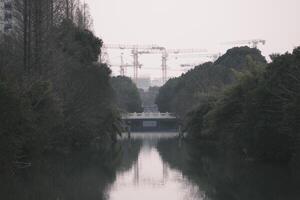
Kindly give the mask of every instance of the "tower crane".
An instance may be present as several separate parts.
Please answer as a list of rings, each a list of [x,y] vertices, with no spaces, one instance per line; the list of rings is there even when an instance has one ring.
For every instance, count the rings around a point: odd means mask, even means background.
[[[210,54],[192,54],[192,56],[197,57],[205,57],[211,59],[214,63],[221,55],[221,53],[212,53]],[[197,62],[199,63],[185,63],[180,65],[183,69],[184,67],[185,72],[188,71],[189,68],[192,68],[196,66],[198,66],[203,63],[201,63]],[[181,54],[180,58],[182,56]],[[191,56],[190,54],[189,56]]]
[[[126,63],[124,63],[123,54],[122,52],[121,57],[121,64],[110,64],[109,67],[120,67],[120,76],[125,76],[127,72],[127,68],[130,67],[134,67],[134,65]],[[140,63],[139,67],[140,69],[142,65]]]
[[[104,44],[102,48],[111,49],[119,49],[123,50],[128,49],[162,49],[164,48],[157,45],[154,44],[150,45],[142,45],[132,44],[134,45],[126,44]]]
[[[137,54],[161,54],[162,56],[162,66],[161,64],[162,70],[162,81],[164,84],[167,80],[167,62],[169,55],[174,54],[174,55],[185,54],[191,54],[207,52],[207,50],[205,49],[171,49],[161,48],[159,49],[155,49],[140,51],[137,52]]]
[[[246,40],[236,41],[226,42],[222,44],[230,44],[239,45],[243,44],[248,45],[253,48],[258,48],[256,47],[260,44],[264,45],[266,44],[266,40],[260,39],[254,39],[250,40]]]
[[[174,57],[175,55],[177,60],[179,56],[181,58],[185,57],[183,58],[190,57],[198,57],[207,58],[214,62],[215,61],[221,56],[221,53],[205,53],[207,54],[200,53],[200,54],[198,53],[196,54],[190,54],[174,55]]]
[[[125,76],[125,73],[127,73],[127,70],[126,70],[128,66],[124,66],[123,52],[121,55],[121,61],[120,70],[120,74],[121,76]]]
[[[194,67],[200,65],[200,63],[186,64],[188,63],[184,64],[179,65],[184,68],[189,68]]]
[[[127,69],[129,67],[135,67],[131,64],[126,63],[124,64],[111,64],[107,66],[112,67],[119,67],[120,69],[120,76],[126,76],[127,72],[126,68]],[[140,64],[139,67],[140,69],[142,66],[142,64]]]
[[[194,66],[198,66],[202,63],[196,63],[192,64],[190,63],[188,64],[187,62],[186,64],[182,64],[180,65],[183,69],[184,72],[186,72],[190,69],[196,67]]]
[[[207,50],[205,49],[167,49],[169,50],[164,50],[162,53],[162,66],[163,82],[164,84],[167,80],[167,64],[168,56],[171,54],[190,54],[207,52]]]
[[[139,55],[138,51],[141,50],[160,50],[164,49],[164,48],[157,45],[136,45],[118,44],[104,44],[102,48],[101,52],[103,52],[103,57],[101,57],[101,62],[105,61],[109,63],[107,49],[112,49],[127,50],[131,50],[131,51],[133,58],[133,64],[134,72],[133,79],[135,83],[137,83],[138,75],[138,69],[142,67],[141,66],[139,62]]]

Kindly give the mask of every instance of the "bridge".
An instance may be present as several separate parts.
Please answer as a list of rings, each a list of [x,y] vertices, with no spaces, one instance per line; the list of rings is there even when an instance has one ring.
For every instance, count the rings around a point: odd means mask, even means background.
[[[178,122],[177,118],[174,114],[170,113],[156,113],[147,112],[143,113],[127,113],[122,115],[122,118],[126,126],[129,127],[132,132],[148,132],[152,131],[156,132],[161,131],[170,131],[170,132],[179,130],[178,129]]]

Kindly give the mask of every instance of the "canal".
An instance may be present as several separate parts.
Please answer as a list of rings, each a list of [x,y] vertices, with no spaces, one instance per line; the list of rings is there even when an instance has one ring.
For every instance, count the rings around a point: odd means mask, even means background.
[[[111,200],[217,200],[298,200],[300,196],[299,184],[300,180],[296,170],[291,169],[287,166],[254,163],[248,160],[241,160],[225,157],[209,145],[196,152],[191,149],[190,145],[180,140],[177,133],[132,133],[131,139],[127,138],[126,134],[121,138],[113,151],[107,151],[105,157],[89,152],[81,152],[71,157],[52,156],[48,158],[42,158],[35,162],[32,167],[22,169],[9,176],[2,176],[0,180],[0,189],[1,199],[10,200],[98,200],[104,199]]]
[[[208,199],[217,200],[276,200],[278,199],[295,200],[300,198],[299,181],[297,170],[292,170],[285,166],[270,164],[260,164],[254,163],[248,160],[241,160],[234,158],[226,157],[209,144],[203,144],[203,149],[196,152],[190,148],[190,145],[178,139],[178,133],[134,133],[131,140],[123,139],[125,162],[122,164],[124,168],[118,170],[115,181],[106,190],[106,197],[110,200],[163,200],[167,199],[178,200],[204,200]],[[126,162],[131,159],[131,166]]]
[[[132,152],[134,156],[132,166],[125,170],[120,170],[117,174],[115,182],[108,188],[107,193],[108,199],[113,200],[122,200],[126,199],[131,200],[138,200],[142,199],[146,200],[173,199],[171,200],[195,199],[199,199],[205,194],[196,185],[196,184],[190,181],[182,174],[180,170],[172,167],[170,165],[162,156],[162,149],[159,148],[161,142],[171,142],[177,139],[179,133],[133,133],[130,143],[127,147],[127,151],[136,144],[140,145],[137,153]],[[170,147],[174,149],[180,148],[180,142],[172,143]],[[176,156],[178,155],[169,155],[169,157]]]

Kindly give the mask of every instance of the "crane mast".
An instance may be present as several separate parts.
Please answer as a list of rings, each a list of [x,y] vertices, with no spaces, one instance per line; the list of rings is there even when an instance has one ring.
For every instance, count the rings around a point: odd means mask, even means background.
[[[161,54],[161,59],[162,81],[164,84],[167,80],[167,75],[168,69],[167,62],[170,54],[171,55],[179,55],[183,54],[185,55],[199,53],[207,52],[207,50],[205,49],[167,49],[163,47],[156,45],[136,45],[114,44],[104,44],[101,50],[102,53],[101,62],[105,62],[109,64],[110,66],[109,56],[107,52],[107,48],[108,49],[131,50],[131,52],[133,59],[133,81],[137,84],[139,69],[141,68],[141,64],[139,62],[139,55],[146,54]],[[125,75],[125,67],[122,59],[121,57],[120,73],[121,75]]]
[[[128,66],[129,67],[134,67],[134,65],[126,63],[124,63],[123,54],[122,52],[121,54],[121,58],[120,56],[121,60],[121,64],[110,64],[107,66],[112,67],[119,67],[120,69],[120,76],[126,76]],[[141,66],[143,65],[139,64],[139,68],[141,68]]]
[[[127,74],[127,70],[125,70],[129,67],[133,67],[131,68],[135,67],[131,64],[111,64],[107,66],[112,67],[118,67],[120,70],[120,76],[126,76]],[[140,67],[142,66],[140,63]]]
[[[154,44],[152,45],[135,45],[117,44],[104,44],[101,52],[105,52],[103,54],[104,58],[101,59],[102,62],[105,61],[109,63],[109,59],[106,58],[108,58],[107,49],[112,49],[127,50],[131,50],[131,51],[133,58],[133,68],[134,73],[133,77],[133,81],[137,84],[138,76],[138,71],[141,67],[141,66],[139,62],[139,50],[159,50],[164,49],[164,48]]]
[[[167,80],[167,76],[168,68],[167,63],[169,55],[172,54],[178,55],[181,54],[191,54],[207,52],[207,50],[205,49],[170,49],[163,48],[159,49],[156,49],[140,51],[136,52],[139,54],[161,54],[162,58],[161,60],[162,62],[161,66],[162,72],[162,81],[164,84]]]
[[[125,76],[125,68],[127,67],[124,66],[123,53],[121,55],[121,61],[120,70],[120,74],[121,76]]]

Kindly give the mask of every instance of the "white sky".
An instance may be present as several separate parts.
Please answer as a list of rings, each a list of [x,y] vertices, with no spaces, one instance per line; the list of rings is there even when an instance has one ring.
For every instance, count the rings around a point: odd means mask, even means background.
[[[260,47],[264,55],[268,55],[272,53],[283,53],[291,50],[300,44],[300,0],[84,0],[89,4],[94,22],[94,30],[97,36],[101,37],[105,43],[138,44],[156,44],[170,48],[205,48],[212,52],[223,52],[232,46],[225,45],[221,45],[222,42],[235,41],[260,38],[267,40],[267,44]],[[152,67],[160,69],[160,56],[142,56],[140,61],[145,67]],[[161,75],[160,71],[141,70],[140,75],[150,75],[155,78]],[[111,56],[111,63],[121,63],[117,53]],[[174,76],[180,73],[171,70],[169,75]],[[173,64],[172,69],[181,69]],[[131,63],[131,57],[125,59]],[[114,74],[118,74],[118,69],[116,69]],[[195,63],[195,60],[189,62]],[[171,65],[172,61],[168,64]]]

